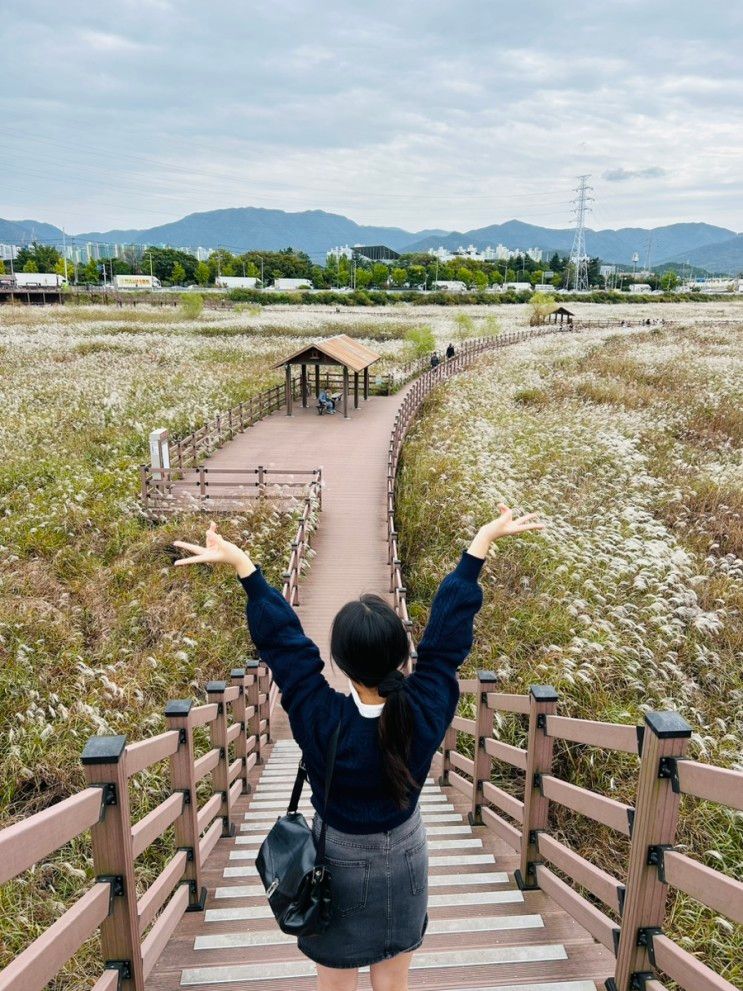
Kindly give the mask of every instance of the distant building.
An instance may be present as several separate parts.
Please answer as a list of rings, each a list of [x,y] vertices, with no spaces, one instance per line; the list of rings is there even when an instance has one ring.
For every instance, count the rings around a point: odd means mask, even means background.
[[[651,293],[651,286],[646,283],[633,283],[629,285],[629,292],[638,294],[639,293]]]
[[[482,249],[477,249],[473,244],[466,247],[460,246],[453,252],[442,246],[428,250],[428,254],[443,262],[453,261],[459,258],[483,262],[494,261],[507,261],[513,258],[525,255],[537,262],[541,262],[543,253],[541,248],[534,247],[529,249],[510,249],[499,243],[495,248],[488,246]]]
[[[401,257],[399,253],[385,245],[362,245],[358,244],[353,246],[346,245],[333,248],[327,252],[327,258],[333,257],[337,259],[344,258],[368,262],[381,262],[387,264],[391,264]]]
[[[353,250],[354,257],[362,261],[379,262],[389,264],[400,258],[400,253],[384,245],[354,245]]]
[[[466,286],[463,281],[455,280],[443,280],[434,282],[434,289],[437,289],[450,292],[461,292],[466,291]]]
[[[326,256],[328,259],[335,258],[337,259],[344,258],[351,260],[354,255],[354,249],[348,245],[338,246],[327,251]]]

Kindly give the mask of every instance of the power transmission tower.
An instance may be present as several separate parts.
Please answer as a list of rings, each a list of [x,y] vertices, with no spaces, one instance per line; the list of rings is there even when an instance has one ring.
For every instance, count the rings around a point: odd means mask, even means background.
[[[588,184],[589,175],[583,175],[578,177],[579,186],[574,189],[577,195],[573,201],[573,213],[576,219],[576,229],[570,257],[570,262],[574,276],[574,291],[588,291],[588,257],[586,253],[585,238],[585,222],[586,216],[590,209],[589,203],[593,201],[593,197],[589,195],[593,190]]]

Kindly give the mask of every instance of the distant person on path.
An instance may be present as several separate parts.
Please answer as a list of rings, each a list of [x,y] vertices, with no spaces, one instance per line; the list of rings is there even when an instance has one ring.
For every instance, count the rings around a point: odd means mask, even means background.
[[[328,394],[326,390],[322,389],[318,398],[322,408],[329,413],[335,413],[335,403],[332,397]]]
[[[271,669],[309,774],[314,809],[313,834],[319,836],[324,798],[325,757],[330,739],[340,722],[340,736],[327,813],[326,855],[331,877],[331,919],[325,932],[298,939],[299,949],[317,965],[319,991],[355,991],[360,967],[371,966],[371,986],[378,991],[406,991],[413,951],[421,945],[428,925],[428,851],[419,798],[434,755],[456,711],[459,695],[457,672],[472,647],[474,617],[483,602],[478,577],[491,545],[497,539],[543,528],[533,513],[514,519],[512,510],[501,503],[498,518],[480,528],[455,568],[440,584],[418,652],[415,671],[407,677],[403,671],[410,657],[407,632],[397,613],[381,597],[368,593],[342,606],[332,623],[330,650],[332,661],[349,679],[349,695],[337,692],[326,681],[318,647],[304,634],[299,618],[280,593],[268,584],[247,553],[218,534],[215,522],[208,527],[205,547],[179,541],[174,544],[192,554],[175,564],[224,564],[233,567],[247,595],[247,623],[261,660]]]
[[[435,368],[439,365],[440,361],[439,357],[436,351],[434,351],[431,356],[430,362],[431,368]]]
[[[449,343],[449,344],[446,350],[446,356],[447,360],[453,358],[455,354],[455,349],[453,343]]]

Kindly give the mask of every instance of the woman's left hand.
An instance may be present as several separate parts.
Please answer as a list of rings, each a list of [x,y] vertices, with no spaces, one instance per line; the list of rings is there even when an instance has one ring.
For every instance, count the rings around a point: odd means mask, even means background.
[[[206,533],[205,546],[179,541],[174,541],[174,546],[189,551],[192,556],[183,558],[175,561],[175,566],[202,563],[213,565],[224,564],[234,567],[240,577],[246,577],[256,569],[248,554],[234,544],[228,541],[218,533],[216,523],[212,522]]]

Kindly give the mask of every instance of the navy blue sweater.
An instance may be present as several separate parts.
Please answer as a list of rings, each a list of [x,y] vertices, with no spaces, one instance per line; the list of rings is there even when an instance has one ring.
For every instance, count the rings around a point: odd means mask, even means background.
[[[271,670],[281,692],[281,703],[287,712],[295,740],[303,752],[312,790],[312,804],[319,814],[323,811],[325,758],[330,737],[340,717],[342,724],[327,816],[328,825],[347,833],[364,834],[391,830],[405,821],[413,812],[420,792],[411,793],[410,806],[401,810],[392,799],[385,779],[378,737],[378,719],[361,716],[352,697],[333,690],[322,673],[324,665],[317,647],[304,633],[296,613],[258,570],[241,581],[248,596],[247,619],[252,638],[261,658]],[[459,694],[457,671],[472,647],[473,619],[483,600],[477,579],[484,561],[465,552],[455,570],[443,580],[435,597],[425,633],[419,644],[416,669],[404,682],[414,721],[409,768],[414,779],[422,783],[430,769],[431,761],[456,710]]]

